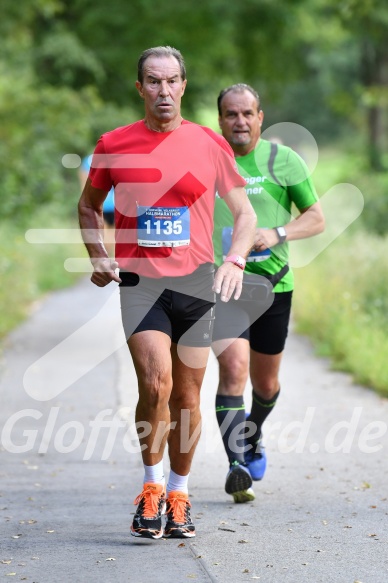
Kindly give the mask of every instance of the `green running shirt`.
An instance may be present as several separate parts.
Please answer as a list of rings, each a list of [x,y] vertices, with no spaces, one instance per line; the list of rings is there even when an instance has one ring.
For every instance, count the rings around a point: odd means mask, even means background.
[[[283,145],[275,145],[265,139],[260,139],[254,151],[245,156],[236,157],[236,161],[239,172],[247,182],[245,189],[257,216],[257,226],[261,228],[272,228],[285,225],[290,222],[293,203],[299,211],[314,204],[319,200],[310,176],[310,172],[301,157],[292,149]],[[228,253],[230,245],[233,222],[233,217],[225,202],[217,194],[215,205],[213,240],[216,266],[220,266]],[[278,245],[262,253],[253,253],[248,257],[245,272],[263,275],[277,273],[288,261],[289,253],[288,242]],[[294,285],[294,277],[291,269],[275,287],[273,291],[280,292],[292,291]]]

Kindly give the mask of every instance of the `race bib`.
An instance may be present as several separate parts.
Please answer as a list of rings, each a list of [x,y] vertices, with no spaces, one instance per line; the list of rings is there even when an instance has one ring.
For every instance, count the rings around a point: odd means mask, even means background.
[[[155,207],[137,206],[137,237],[139,246],[150,247],[171,247],[189,245],[190,241],[190,212],[188,207]]]
[[[232,241],[233,227],[224,227],[222,231],[222,241],[223,259],[225,260],[229,252],[231,245]],[[271,249],[266,249],[259,252],[254,250],[249,254],[246,260],[248,262],[259,262],[267,260],[271,255]]]

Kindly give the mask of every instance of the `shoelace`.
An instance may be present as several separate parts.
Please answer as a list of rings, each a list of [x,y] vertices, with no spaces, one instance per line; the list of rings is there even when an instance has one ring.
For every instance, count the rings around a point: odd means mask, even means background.
[[[159,504],[161,493],[157,493],[151,488],[145,489],[138,495],[134,501],[135,505],[140,503],[144,499],[144,505],[143,514],[145,518],[154,518],[158,514],[159,508]]]
[[[168,513],[172,512],[173,516],[173,521],[177,523],[184,524],[186,521],[186,511],[187,507],[191,507],[191,504],[187,498],[182,496],[178,495],[167,499],[168,505]]]

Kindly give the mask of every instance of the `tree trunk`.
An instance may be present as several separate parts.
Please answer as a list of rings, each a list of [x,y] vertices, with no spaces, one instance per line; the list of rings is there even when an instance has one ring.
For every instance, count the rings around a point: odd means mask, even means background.
[[[367,106],[368,155],[370,165],[373,170],[379,171],[383,170],[382,156],[383,146],[382,142],[383,134],[383,112],[379,100],[378,91],[375,92],[375,97],[372,90],[384,87],[383,72],[385,60],[383,50],[376,46],[368,39],[364,39],[362,46],[361,59],[361,77],[364,87],[369,90],[372,103]]]

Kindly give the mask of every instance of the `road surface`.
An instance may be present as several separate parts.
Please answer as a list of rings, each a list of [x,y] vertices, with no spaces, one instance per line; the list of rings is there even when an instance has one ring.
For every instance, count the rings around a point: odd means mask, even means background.
[[[215,421],[214,403],[218,372],[214,355],[210,359],[202,392],[203,430],[190,477],[189,485],[197,536],[194,540],[139,540],[129,536],[129,528],[143,476],[134,427],[134,411],[137,390],[136,379],[120,325],[117,288],[113,284],[101,290],[85,279],[71,289],[49,295],[22,326],[13,332],[7,340],[0,368],[0,420],[2,429],[0,459],[0,576],[5,580],[44,583],[80,582],[107,583],[183,583],[188,581],[229,583],[258,581],[262,583],[388,583],[388,402],[364,387],[353,385],[349,376],[331,371],[328,361],[315,357],[309,342],[291,331],[281,372],[282,391],[276,408],[265,424],[265,437],[269,466],[264,481],[255,483],[256,501],[236,506],[223,490],[227,464]],[[246,401],[250,402],[250,390],[247,386]]]

